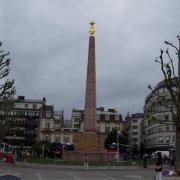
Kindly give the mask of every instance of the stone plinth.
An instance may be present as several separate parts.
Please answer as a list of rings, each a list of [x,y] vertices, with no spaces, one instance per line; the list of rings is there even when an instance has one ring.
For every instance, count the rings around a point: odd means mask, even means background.
[[[95,132],[83,132],[78,134],[77,133],[76,139],[74,139],[76,145],[75,148],[76,151],[80,151],[93,152],[104,152],[104,141],[106,137],[106,135],[97,133]]]
[[[106,135],[105,134],[101,134],[94,132],[78,132],[74,137],[75,151],[68,152],[68,151],[63,152],[62,158],[64,159],[62,160],[69,160],[73,161],[74,160],[83,161],[84,157],[84,153],[88,155],[88,159],[89,161],[100,162],[106,162],[107,160],[107,155],[105,152],[104,145],[104,141],[106,137]]]

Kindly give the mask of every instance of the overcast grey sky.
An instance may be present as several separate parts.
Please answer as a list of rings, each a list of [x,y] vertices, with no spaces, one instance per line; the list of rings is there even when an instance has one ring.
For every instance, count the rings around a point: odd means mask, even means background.
[[[85,85],[88,53],[88,27],[91,20],[95,20],[96,26],[96,64],[97,86],[97,106],[103,106],[107,108],[116,108],[124,115],[129,111],[131,113],[142,112],[145,96],[150,92],[147,88],[148,84],[154,85],[163,78],[158,65],[153,61],[159,54],[159,49],[165,47],[163,41],[168,40],[176,43],[176,35],[180,34],[180,0],[0,0],[0,39],[3,43],[5,49],[11,52],[12,63],[11,67],[12,69],[11,74],[16,82],[17,95],[24,95],[28,98],[41,98],[46,97],[48,104],[54,104],[57,109],[64,109],[67,118],[70,118],[72,108],[82,109],[84,107]]]

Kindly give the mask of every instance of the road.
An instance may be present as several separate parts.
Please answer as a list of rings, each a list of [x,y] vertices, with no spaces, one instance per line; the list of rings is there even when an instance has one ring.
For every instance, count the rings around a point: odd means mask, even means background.
[[[28,165],[24,167],[21,165],[11,165],[4,163],[5,164],[0,164],[0,176],[7,175],[13,175],[18,177],[22,180],[146,180],[152,180],[154,177],[154,172],[152,168],[150,169],[144,169],[140,167],[136,168],[132,168],[124,167],[118,169],[94,168],[90,168],[89,170],[85,170],[81,167],[65,166],[50,166],[48,167],[47,165],[43,166],[44,165],[38,166],[30,166]]]

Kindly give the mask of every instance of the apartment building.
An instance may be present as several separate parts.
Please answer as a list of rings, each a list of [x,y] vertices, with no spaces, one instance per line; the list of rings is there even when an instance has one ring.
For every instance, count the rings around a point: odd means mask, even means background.
[[[26,100],[24,96],[19,96],[13,101],[15,102],[14,107],[15,108],[11,110],[10,114],[8,131],[5,136],[4,141],[13,145],[22,146],[30,146],[35,143],[37,139],[39,131],[39,126],[40,120],[42,116],[42,106],[46,104],[46,100],[45,98],[41,99],[27,99]],[[0,110],[0,119],[3,119],[3,110]]]
[[[152,92],[145,98],[144,113],[145,117],[143,121],[143,134],[144,142],[146,150],[150,151],[151,152],[159,150],[163,150],[167,151],[175,147],[176,137],[175,126],[171,110],[175,113],[176,113],[176,108],[172,100],[169,92],[165,85],[164,81],[162,81],[157,84]],[[175,82],[175,78],[172,85],[174,90],[176,91]]]
[[[42,107],[42,117],[40,121],[40,127],[39,140],[45,140],[51,142],[51,143],[56,142],[58,143],[61,142],[60,137],[55,135],[63,130],[64,120],[64,118],[63,111],[54,111],[54,106],[50,105],[46,105]]]
[[[128,131],[128,139],[129,145],[136,147],[137,147],[138,150],[140,150],[141,143],[142,131],[142,122],[144,118],[144,113],[135,113],[137,114],[132,114],[130,118],[129,116],[128,122],[129,120],[130,124]]]
[[[99,107],[101,108],[97,108],[96,121],[97,119],[97,131],[101,133],[107,133],[113,130],[111,129],[113,128],[122,128],[123,121],[122,120],[122,115],[119,113],[114,109],[107,109],[106,111],[104,107]],[[72,124],[72,128],[76,128],[83,132],[84,129],[84,124],[83,126],[84,118],[84,110],[79,110],[73,109],[72,112],[71,118]]]

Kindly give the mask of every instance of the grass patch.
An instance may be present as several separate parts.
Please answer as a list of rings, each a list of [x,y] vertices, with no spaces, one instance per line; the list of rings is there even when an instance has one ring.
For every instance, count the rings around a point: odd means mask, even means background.
[[[64,161],[60,159],[46,158],[29,158],[28,157],[27,162],[32,163],[48,164],[55,164],[59,165],[57,164],[62,165],[82,165],[84,164],[80,161]]]
[[[65,165],[83,165],[83,162],[81,161],[65,161],[60,159],[46,158],[28,158],[27,161],[29,163],[33,163],[48,164]],[[142,160],[124,160],[126,161],[121,161],[117,162],[115,161],[111,161],[110,160],[109,165],[114,166],[130,166],[132,165],[143,166],[144,161]],[[89,162],[89,165],[92,166],[107,166],[108,164],[108,162]],[[147,163],[149,165],[153,165],[154,163],[154,161],[152,160],[148,160]]]

